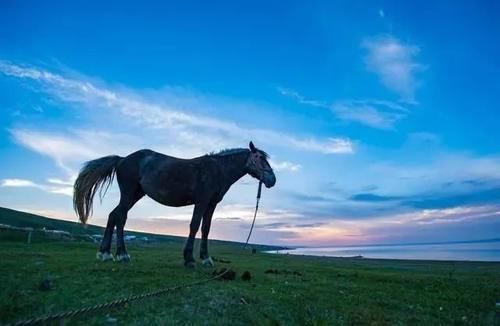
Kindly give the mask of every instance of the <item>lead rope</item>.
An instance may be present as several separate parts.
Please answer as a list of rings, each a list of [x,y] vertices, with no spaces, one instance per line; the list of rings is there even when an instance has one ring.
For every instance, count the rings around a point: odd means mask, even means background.
[[[244,247],[245,250],[247,246],[253,230],[257,214],[259,205],[259,203],[261,196],[262,185],[262,181],[260,181],[258,186],[258,190],[256,199],[256,203],[255,210],[251,227],[247,238]]]
[[[112,308],[136,301],[151,297],[160,296],[181,289],[201,285],[208,282],[222,278],[227,273],[231,270],[223,268],[222,272],[210,278],[181,285],[170,287],[160,289],[136,295],[125,297],[108,302],[94,305],[51,315],[47,315],[31,319],[18,321],[14,323],[4,325],[7,326],[19,326],[38,325],[57,320],[62,320],[91,312],[108,308]]]

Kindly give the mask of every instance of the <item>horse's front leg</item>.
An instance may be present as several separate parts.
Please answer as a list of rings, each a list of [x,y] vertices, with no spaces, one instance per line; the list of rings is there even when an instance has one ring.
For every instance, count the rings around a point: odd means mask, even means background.
[[[202,226],[202,237],[200,249],[200,257],[202,260],[203,265],[213,267],[214,263],[212,259],[208,253],[208,235],[210,231],[211,222],[213,214],[215,210],[217,204],[210,204],[207,209],[203,217]]]
[[[200,225],[203,214],[206,210],[208,204],[195,204],[192,219],[190,225],[190,231],[189,236],[185,245],[183,254],[184,256],[184,264],[186,267],[195,268],[195,261],[193,255],[193,249],[195,237]]]

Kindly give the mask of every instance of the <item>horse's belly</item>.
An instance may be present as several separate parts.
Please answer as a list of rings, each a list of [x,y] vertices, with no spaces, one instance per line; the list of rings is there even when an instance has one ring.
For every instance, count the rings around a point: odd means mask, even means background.
[[[194,202],[193,198],[173,195],[152,194],[148,194],[148,196],[157,202],[164,205],[168,206],[177,207],[186,206],[194,204]]]
[[[184,184],[180,184],[172,182],[166,186],[158,184],[154,184],[146,185],[143,189],[148,196],[154,200],[164,205],[176,207],[185,206],[190,205],[194,203],[193,190],[189,187]]]

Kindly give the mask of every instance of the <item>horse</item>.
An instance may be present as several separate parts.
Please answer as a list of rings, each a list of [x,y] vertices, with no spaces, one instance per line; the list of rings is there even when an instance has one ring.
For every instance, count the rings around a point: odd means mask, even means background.
[[[268,161],[269,155],[264,151],[256,148],[251,141],[248,148],[225,149],[217,153],[212,153],[190,159],[183,159],[144,149],[132,153],[125,157],[112,155],[85,162],[74,184],[73,205],[80,222],[86,224],[88,219],[92,214],[93,199],[98,190],[102,199],[116,176],[120,192],[119,204],[110,212],[102,240],[96,258],[103,261],[115,260],[111,252],[111,244],[115,226],[117,237],[116,261],[123,262],[130,262],[130,256],[127,252],[124,240],[124,229],[128,212],[145,194],[160,204],[175,207],[194,205],[189,233],[183,252],[184,265],[191,268],[196,266],[193,256],[194,240],[201,224],[201,235],[200,258],[205,266],[215,266],[208,252],[208,238],[212,217],[217,206],[232,185],[247,173],[261,182],[269,189],[276,184],[276,177]]]

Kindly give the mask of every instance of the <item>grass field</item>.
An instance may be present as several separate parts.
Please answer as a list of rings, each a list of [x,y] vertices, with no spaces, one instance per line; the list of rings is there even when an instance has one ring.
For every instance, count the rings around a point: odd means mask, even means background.
[[[242,324],[274,325],[500,325],[494,304],[500,301],[500,263],[406,261],[330,258],[277,255],[244,251],[239,243],[213,242],[211,248],[211,255],[231,262],[217,264],[216,268],[229,267],[238,273],[234,281],[215,281],[162,296],[66,321],[69,325],[111,324],[152,325],[179,324],[236,325]],[[136,244],[128,246],[133,262],[127,265],[110,262],[102,263],[94,260],[97,245],[86,241],[61,241],[46,239],[41,233],[33,236],[31,245],[26,243],[26,234],[12,231],[0,231],[0,323],[4,324],[18,320],[99,303],[161,287],[173,286],[210,277],[214,269],[199,266],[194,270],[186,270],[182,265],[182,241],[159,241],[152,244]],[[0,224],[12,218],[12,214],[18,214],[39,227],[44,224],[37,216],[0,209]],[[250,281],[241,280],[243,271],[249,271],[252,276]],[[271,269],[279,273],[265,273]]]

